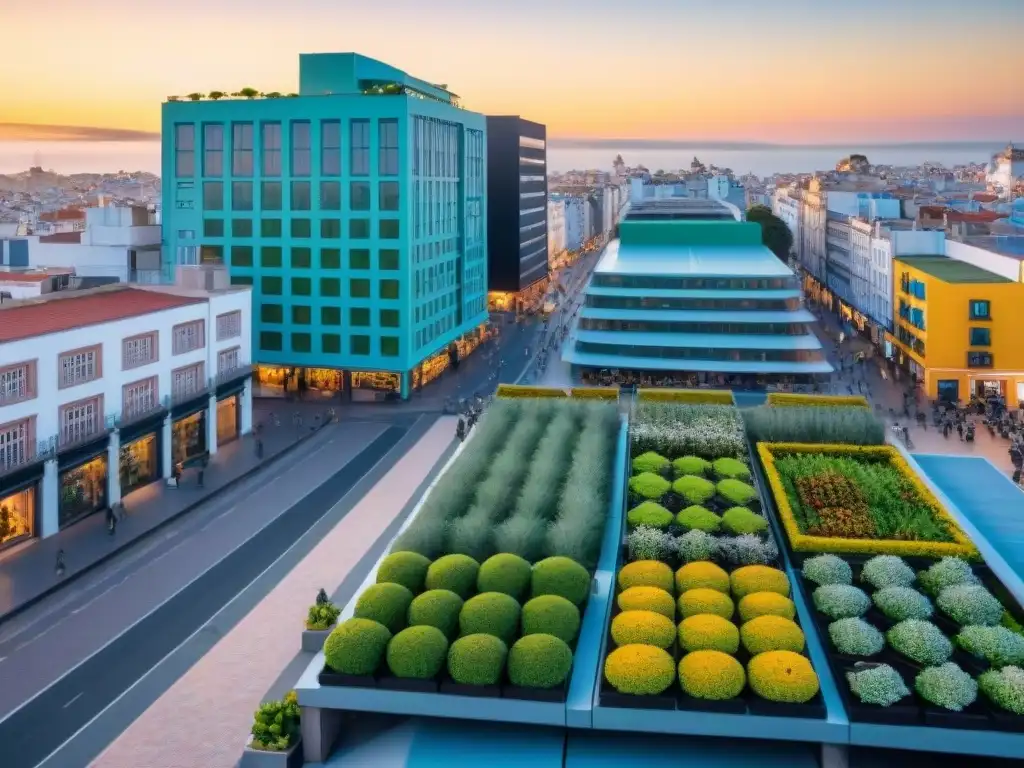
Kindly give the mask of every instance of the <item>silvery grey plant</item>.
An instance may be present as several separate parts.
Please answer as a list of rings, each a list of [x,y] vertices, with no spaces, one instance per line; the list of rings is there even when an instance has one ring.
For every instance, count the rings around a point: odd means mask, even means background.
[[[911,694],[901,675],[892,667],[886,664],[874,664],[859,662],[846,675],[852,693],[864,703],[887,707],[891,706]]]
[[[718,557],[730,566],[737,567],[749,565],[769,565],[775,562],[779,554],[778,548],[773,539],[765,539],[753,534],[744,534],[736,536],[722,536],[717,538]]]
[[[719,543],[715,537],[701,530],[693,529],[685,533],[674,540],[674,548],[679,558],[684,564],[693,562],[714,560],[719,552]]]
[[[785,442],[831,444],[884,445],[886,435],[884,423],[869,410],[865,408],[823,406],[792,406],[782,407],[761,406],[741,411],[748,435],[753,442]]]
[[[670,555],[673,549],[674,541],[671,536],[658,529],[647,526],[638,526],[630,532],[627,538],[627,548],[628,560],[632,562],[640,560],[662,560]]]
[[[747,458],[746,439],[737,407],[722,405],[700,405],[665,403],[641,403],[635,409],[631,422],[633,454],[655,451],[669,458],[691,455],[713,458],[731,457]]]

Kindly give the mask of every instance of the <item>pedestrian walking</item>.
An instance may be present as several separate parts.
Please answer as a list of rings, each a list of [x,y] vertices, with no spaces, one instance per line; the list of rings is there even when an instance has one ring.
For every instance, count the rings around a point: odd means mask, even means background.
[[[257,436],[255,442],[255,447],[256,457],[258,460],[262,460],[264,451],[263,442],[261,437]]]
[[[108,507],[106,513],[106,517],[109,535],[114,535],[116,531],[117,519],[112,507]]]
[[[205,461],[198,467],[197,478],[197,486],[200,488],[204,487],[204,476],[206,465]]]
[[[56,555],[55,572],[58,578],[62,578],[65,573],[65,554],[62,548],[58,550]]]
[[[958,420],[956,427],[959,437],[960,441],[963,441],[964,437],[964,427],[963,422]]]
[[[182,466],[180,462],[174,465],[172,471],[172,476],[174,480],[174,487],[179,489],[182,475]]]

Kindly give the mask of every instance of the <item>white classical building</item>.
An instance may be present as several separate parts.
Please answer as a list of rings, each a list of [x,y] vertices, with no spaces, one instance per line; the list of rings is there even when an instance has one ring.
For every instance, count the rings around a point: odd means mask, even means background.
[[[0,304],[0,546],[49,535],[113,504],[136,489],[172,476],[172,466],[202,464],[225,443],[251,431],[251,289],[240,287],[214,293],[171,288],[140,288],[120,284],[92,290],[59,292],[36,299]]]
[[[566,250],[566,205],[564,199],[558,198],[548,200],[548,262],[549,266],[557,264]]]

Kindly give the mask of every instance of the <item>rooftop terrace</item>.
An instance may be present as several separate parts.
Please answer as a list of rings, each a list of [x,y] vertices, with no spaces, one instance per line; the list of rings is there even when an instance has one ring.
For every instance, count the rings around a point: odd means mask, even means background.
[[[1007,278],[973,265],[943,256],[922,255],[897,257],[898,261],[905,264],[941,281],[952,284],[982,284],[1005,283],[1014,282]]]

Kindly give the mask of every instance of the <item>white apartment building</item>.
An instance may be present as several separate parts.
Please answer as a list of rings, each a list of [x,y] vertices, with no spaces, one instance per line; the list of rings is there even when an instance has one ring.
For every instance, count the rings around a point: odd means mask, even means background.
[[[141,288],[117,285],[85,291],[60,292],[37,299],[0,305],[0,547],[50,535],[112,505],[135,490],[172,475],[172,466],[201,464],[223,444],[251,431],[251,292],[247,287],[212,293],[169,288]]]
[[[578,195],[571,195],[565,197],[566,215],[566,247],[570,250],[579,250],[592,235],[591,230],[591,207],[586,197]]]
[[[781,219],[789,228],[793,237],[793,250],[799,259],[802,238],[801,224],[802,214],[802,208],[801,191],[797,188],[783,188],[775,188],[772,196],[770,206],[775,216]]]
[[[552,199],[547,202],[548,210],[548,261],[549,267],[557,263],[562,257],[566,250],[566,207],[564,199]]]

